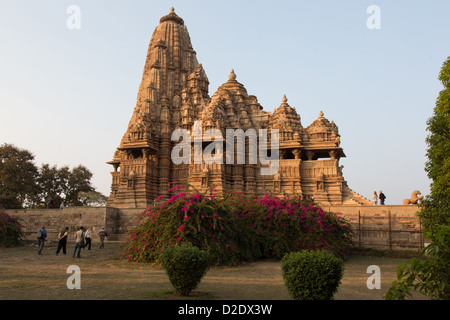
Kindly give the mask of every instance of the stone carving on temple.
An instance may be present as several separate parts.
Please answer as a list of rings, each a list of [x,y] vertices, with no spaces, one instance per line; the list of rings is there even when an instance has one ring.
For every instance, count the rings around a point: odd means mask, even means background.
[[[414,192],[413,190],[411,197],[408,199],[404,199],[403,201],[403,205],[408,205],[410,204],[415,205],[422,201],[424,197],[422,196],[420,191],[416,190]]]

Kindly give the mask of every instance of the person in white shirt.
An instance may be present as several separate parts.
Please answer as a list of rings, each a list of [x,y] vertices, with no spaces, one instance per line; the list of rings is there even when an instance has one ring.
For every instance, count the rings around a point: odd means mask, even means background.
[[[83,249],[84,245],[84,234],[83,229],[85,229],[81,226],[79,230],[75,233],[75,237],[76,241],[73,254],[73,256],[74,258],[76,253],[77,253],[77,257],[80,258],[80,252],[82,247]],[[77,249],[78,250],[78,254],[77,251]]]
[[[88,246],[88,250],[91,250],[91,246],[92,232],[92,227],[90,227],[86,230],[85,235],[85,239],[86,241],[84,247]]]

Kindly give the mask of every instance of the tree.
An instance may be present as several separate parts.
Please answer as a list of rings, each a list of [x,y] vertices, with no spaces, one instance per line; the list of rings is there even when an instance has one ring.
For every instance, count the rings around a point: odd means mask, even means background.
[[[95,207],[101,206],[105,206],[107,201],[108,197],[96,191],[90,191],[86,192],[81,190],[78,194],[78,199],[83,205],[84,206],[97,206]]]
[[[413,259],[409,264],[401,264],[398,269],[398,280],[394,282],[386,295],[386,299],[404,299],[412,296],[409,289],[413,288],[433,299],[450,300],[450,294],[450,172],[450,57],[444,62],[438,78],[445,88],[439,93],[433,115],[427,121],[427,129],[430,133],[426,140],[428,146],[427,153],[428,160],[426,163],[425,170],[432,181],[430,188],[431,192],[421,203],[419,215],[422,223],[425,237],[431,239],[431,244],[422,250],[420,257]]]
[[[65,182],[64,187],[64,192],[66,196],[66,200],[70,202],[74,205],[83,205],[83,203],[79,200],[78,196],[79,192],[85,192],[94,191],[90,181],[93,175],[85,166],[79,165],[70,171]]]
[[[73,205],[83,205],[83,203],[78,196],[79,192],[89,192],[94,190],[90,182],[92,174],[87,168],[82,165],[77,166],[71,170],[66,165],[58,169],[57,166],[51,166],[48,164],[43,164],[40,169],[40,174],[38,180],[39,185],[41,189],[41,200],[46,201],[53,200],[53,204],[57,207],[64,201],[71,203]]]
[[[46,203],[50,200],[52,200],[57,207],[64,199],[62,195],[62,189],[61,185],[59,169],[55,166],[51,166],[48,164],[42,164],[39,170],[39,176],[37,180],[40,188],[40,200]]]
[[[426,140],[428,146],[427,153],[428,160],[425,167],[428,176],[432,181],[430,188],[431,190],[430,196],[426,197],[423,202],[420,214],[424,223],[424,229],[429,232],[431,236],[436,233],[436,226],[448,224],[447,220],[450,218],[450,58],[449,56],[443,65],[439,75],[439,79],[445,88],[439,93],[433,115],[427,120],[427,129],[430,133]]]
[[[90,181],[93,175],[85,166],[79,165],[71,170],[67,165],[59,168],[55,165],[44,164],[38,169],[34,163],[34,155],[30,152],[6,143],[0,146],[0,207],[12,209],[35,206],[43,202],[47,203],[49,200],[53,200],[54,207],[58,207],[63,201],[67,201],[74,205],[83,205],[83,200],[78,197],[80,192],[95,192]],[[101,202],[102,198],[98,196],[94,201]]]
[[[0,206],[7,208],[22,208],[22,207],[35,202],[39,192],[39,188],[37,184],[38,170],[34,163],[34,155],[26,150],[20,149],[13,145],[6,143],[0,146]]]

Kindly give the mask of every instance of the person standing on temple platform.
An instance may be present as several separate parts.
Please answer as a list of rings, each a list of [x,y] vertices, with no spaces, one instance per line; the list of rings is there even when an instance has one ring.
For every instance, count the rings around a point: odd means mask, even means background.
[[[385,205],[385,201],[386,197],[380,189],[379,195],[380,203],[381,205]]]
[[[373,196],[373,201],[374,205],[377,205],[378,203],[378,196],[376,192],[377,191],[374,191]]]

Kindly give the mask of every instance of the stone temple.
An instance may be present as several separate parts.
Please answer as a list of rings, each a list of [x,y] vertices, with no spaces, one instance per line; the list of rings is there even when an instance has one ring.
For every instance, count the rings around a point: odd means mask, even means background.
[[[253,196],[261,196],[268,192],[275,194],[300,194],[306,197],[313,197],[315,201],[324,205],[339,205],[343,204],[370,205],[370,201],[350,189],[344,179],[339,160],[344,156],[337,125],[327,119],[322,111],[318,112],[318,118],[306,128],[302,126],[300,117],[295,108],[289,105],[286,96],[280,95],[280,105],[273,113],[265,111],[254,95],[250,95],[232,70],[225,82],[210,97],[208,76],[197,60],[184,20],[171,9],[170,13],[162,17],[151,38],[135,107],[127,129],[110,163],[113,167],[111,192],[108,202],[108,207],[125,208],[143,208],[157,197],[171,197],[170,188],[174,185],[189,185],[189,188],[205,191],[214,186],[216,193],[232,190]],[[279,158],[277,173],[270,175],[262,175],[260,170],[265,164],[247,161],[254,150],[251,143],[245,143],[245,148],[239,150],[245,158],[244,163],[236,161],[230,163],[226,161],[211,163],[205,161],[175,164],[171,157],[173,148],[179,141],[172,141],[172,134],[177,128],[192,132],[197,121],[201,121],[203,133],[209,129],[218,129],[225,138],[227,129],[255,130],[266,129],[269,133],[278,128]],[[225,159],[228,150],[224,148],[223,153],[216,153]],[[191,141],[192,155],[194,160],[194,140]],[[205,148],[211,141],[200,145]]]

